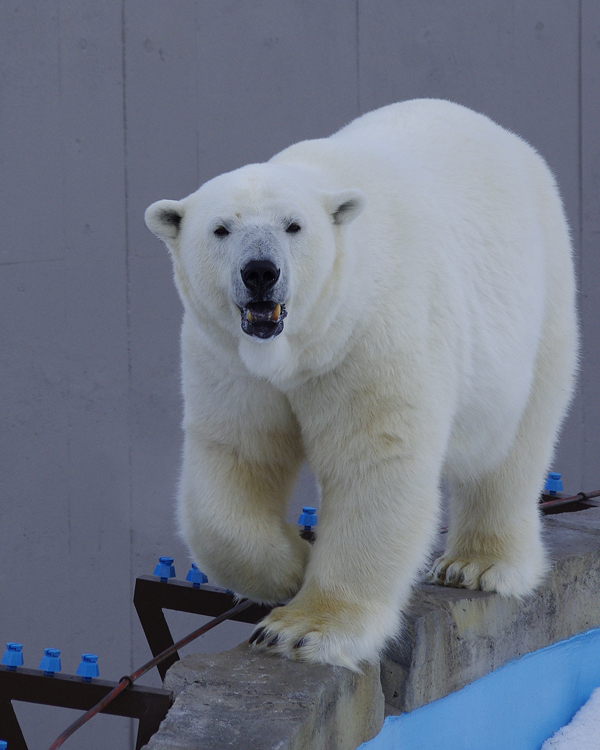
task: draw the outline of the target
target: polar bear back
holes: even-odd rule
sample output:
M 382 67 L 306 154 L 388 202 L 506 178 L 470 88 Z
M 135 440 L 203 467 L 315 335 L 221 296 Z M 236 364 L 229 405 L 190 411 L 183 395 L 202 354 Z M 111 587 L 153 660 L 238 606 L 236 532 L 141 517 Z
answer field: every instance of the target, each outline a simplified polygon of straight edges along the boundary
M 424 99 L 393 104 L 362 116 L 328 138 L 300 142 L 275 155 L 269 163 L 314 168 L 315 181 L 333 188 L 354 186 L 366 192 L 369 210 L 362 222 L 375 219 L 379 225 L 389 222 L 391 217 L 402 220 L 382 229 L 397 234 L 412 229 L 424 239 L 434 236 L 437 245 L 451 231 L 454 235 L 443 249 L 445 255 L 455 247 L 457 256 L 474 258 L 483 247 L 489 252 L 494 245 L 501 247 L 506 263 L 516 273 L 542 272 L 542 265 L 551 273 L 570 265 L 571 252 L 568 229 L 555 181 L 545 162 L 529 144 L 482 115 L 447 101 Z M 421 254 L 421 247 L 406 243 L 402 249 L 404 260 L 413 248 Z M 380 246 L 388 245 L 386 236 Z
M 574 359 L 576 346 L 573 276 L 569 232 L 554 179 L 543 159 L 525 141 L 483 116 L 457 104 L 436 100 L 417 100 L 391 105 L 364 115 L 329 138 L 301 142 L 274 156 L 271 163 L 314 170 L 314 180 L 326 189 L 360 188 L 368 198 L 365 211 L 353 224 L 345 243 L 379 267 L 378 304 L 382 317 L 403 316 L 402 331 L 414 330 L 413 350 L 427 318 L 427 332 L 438 331 L 438 346 L 443 342 L 445 369 L 437 375 L 449 394 L 454 389 L 455 433 L 466 437 L 450 444 L 463 446 L 465 455 L 488 454 L 491 462 L 512 440 L 531 391 L 541 346 L 550 329 L 558 336 L 556 320 L 563 319 L 565 339 L 572 341 L 567 358 Z M 488 424 L 485 441 L 478 426 Z

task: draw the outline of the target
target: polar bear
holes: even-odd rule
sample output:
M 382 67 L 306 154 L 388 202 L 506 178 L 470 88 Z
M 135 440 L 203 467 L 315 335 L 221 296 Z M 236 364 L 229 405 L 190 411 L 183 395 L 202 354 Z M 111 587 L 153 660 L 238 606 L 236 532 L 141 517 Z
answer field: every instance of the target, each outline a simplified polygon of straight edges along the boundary
M 574 274 L 569 233 L 555 182 L 544 162 L 531 147 L 484 116 L 443 100 L 415 100 L 388 106 L 360 117 L 329 138 L 299 142 L 262 164 L 252 164 L 215 178 L 181 201 L 161 200 L 146 209 L 146 226 L 168 245 L 185 313 L 181 336 L 185 442 L 178 506 L 179 527 L 196 561 L 211 579 L 247 598 L 278 605 L 257 627 L 251 639 L 253 647 L 297 659 L 359 668 L 360 662 L 376 660 L 387 640 L 397 634 L 411 588 L 427 561 L 440 517 L 440 481 L 444 477 L 451 491 L 450 524 L 445 554 L 433 563 L 432 582 L 522 597 L 537 587 L 547 567 L 537 503 L 558 430 L 572 394 L 577 353 Z M 286 521 L 286 506 L 302 460 L 312 468 L 322 493 L 318 537 L 312 549 Z

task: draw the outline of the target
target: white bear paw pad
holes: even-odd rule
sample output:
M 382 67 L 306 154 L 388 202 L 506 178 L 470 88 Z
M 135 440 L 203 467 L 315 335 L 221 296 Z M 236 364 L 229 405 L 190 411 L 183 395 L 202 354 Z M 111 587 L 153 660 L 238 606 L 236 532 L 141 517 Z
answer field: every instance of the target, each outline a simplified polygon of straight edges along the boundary
M 525 571 L 515 564 L 487 559 L 481 559 L 471 560 L 455 556 L 445 555 L 440 557 L 435 561 L 427 578 L 427 582 L 439 585 L 490 592 L 496 592 L 504 596 L 513 596 L 520 597 L 531 591 L 537 582 L 526 580 L 531 577 Z
M 322 618 L 303 614 L 300 610 L 286 611 L 288 607 L 279 607 L 259 623 L 249 640 L 249 644 L 253 649 L 274 655 L 282 656 L 292 660 L 343 666 L 355 671 L 360 671 L 358 664 L 365 656 L 365 645 L 360 638 L 353 637 L 346 629 L 339 627 L 339 623 L 324 623 Z

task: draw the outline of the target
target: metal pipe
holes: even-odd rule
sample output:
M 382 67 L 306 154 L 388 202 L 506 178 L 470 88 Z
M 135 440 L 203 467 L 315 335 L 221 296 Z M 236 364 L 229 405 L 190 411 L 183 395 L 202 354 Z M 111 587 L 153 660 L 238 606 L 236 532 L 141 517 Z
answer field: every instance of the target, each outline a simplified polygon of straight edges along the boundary
M 539 506 L 542 510 L 546 508 L 555 507 L 566 504 L 569 504 L 578 501 L 584 502 L 595 497 L 600 497 L 600 490 L 588 493 L 581 492 L 576 495 L 572 496 L 558 498 L 555 500 L 545 501 L 539 504 Z

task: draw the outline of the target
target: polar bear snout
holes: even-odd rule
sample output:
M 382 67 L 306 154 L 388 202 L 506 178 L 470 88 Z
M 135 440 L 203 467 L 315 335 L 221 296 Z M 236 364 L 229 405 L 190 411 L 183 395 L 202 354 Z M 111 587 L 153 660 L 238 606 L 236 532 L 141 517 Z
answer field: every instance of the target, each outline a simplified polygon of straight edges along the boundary
M 242 268 L 240 272 L 242 280 L 245 286 L 252 294 L 257 296 L 258 300 L 264 300 L 273 288 L 280 276 L 280 269 L 271 261 L 267 259 L 251 260 Z
M 241 326 L 244 333 L 262 340 L 273 338 L 283 331 L 283 321 L 287 314 L 283 296 L 280 300 L 280 295 L 282 291 L 281 285 L 277 288 L 277 283 L 281 275 L 281 269 L 270 259 L 264 258 L 250 260 L 244 264 L 240 270 L 240 277 L 246 292 L 247 300 L 238 304 L 241 314 Z

